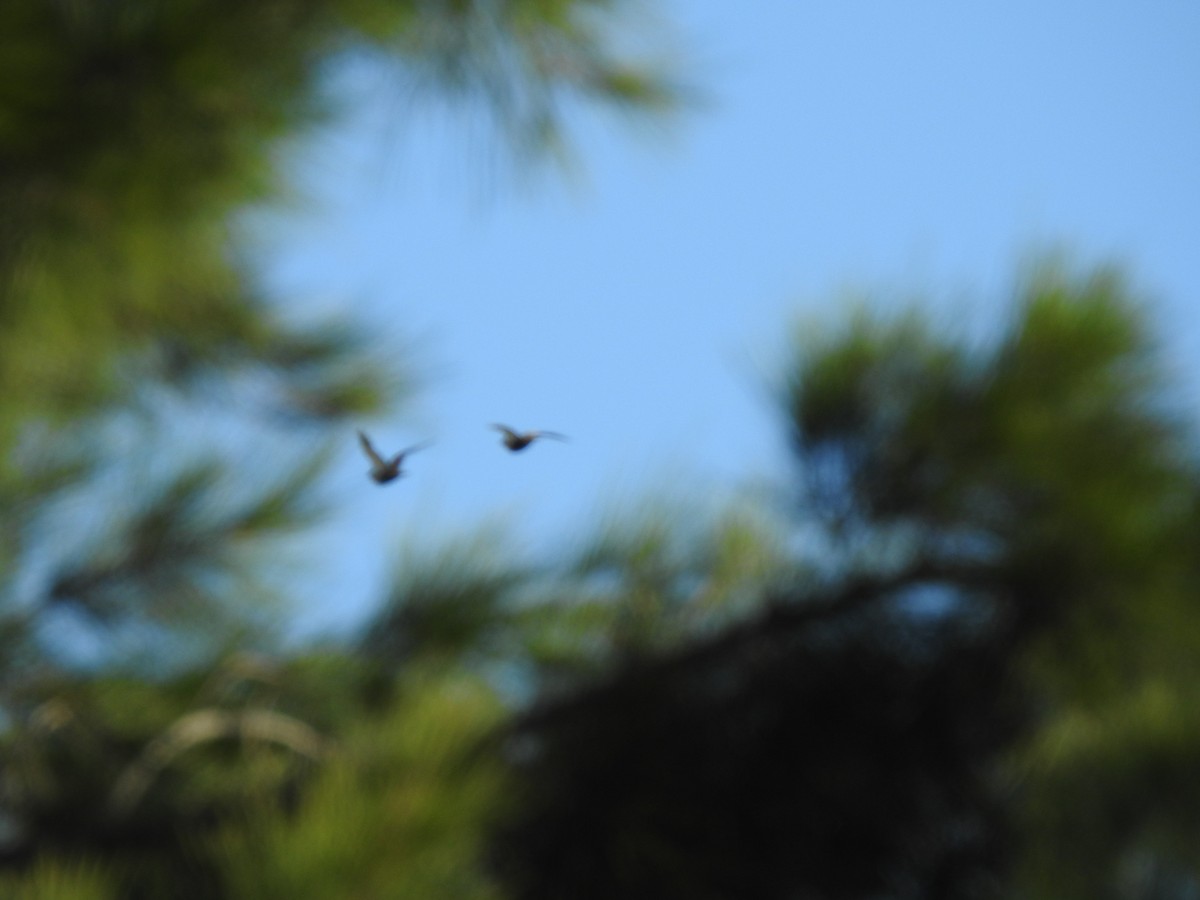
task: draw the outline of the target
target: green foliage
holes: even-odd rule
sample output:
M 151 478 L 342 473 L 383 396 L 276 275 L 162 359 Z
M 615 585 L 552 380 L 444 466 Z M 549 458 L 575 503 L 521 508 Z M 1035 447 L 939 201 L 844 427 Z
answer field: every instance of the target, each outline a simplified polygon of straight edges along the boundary
M 185 872 L 190 896 L 736 897 L 930 895 L 960 897 L 1114 897 L 1183 895 L 1195 883 L 1197 682 L 1200 632 L 1189 615 L 1197 581 L 1197 444 L 1146 328 L 1146 314 L 1108 271 L 1073 279 L 1046 270 L 1024 284 L 1008 329 L 986 348 L 954 340 L 915 314 L 885 321 L 860 315 L 841 333 L 810 343 L 788 383 L 789 415 L 805 490 L 796 528 L 746 503 L 701 516 L 686 505 L 606 520 L 580 545 L 550 564 L 525 563 L 496 528 L 427 553 L 400 551 L 386 601 L 358 642 L 273 660 L 238 655 L 202 676 L 28 680 L 9 694 L 14 723 L 3 744 L 8 809 L 49 860 L 103 852 L 105 875 L 131 896 L 157 896 Z M 166 470 L 157 499 L 131 506 L 108 551 L 78 556 L 76 585 L 121 584 L 119 606 L 145 577 L 154 600 L 155 544 L 186 569 L 190 534 L 223 548 L 302 519 L 303 483 L 212 505 L 209 469 Z
M 297 0 L 244 4 L 169 0 L 96 2 L 17 0 L 0 8 L 0 305 L 0 525 L 1 599 L 8 599 L 47 527 L 46 508 L 87 491 L 105 458 L 95 438 L 130 409 L 153 424 L 137 440 L 158 450 L 184 410 L 216 414 L 227 428 L 268 421 L 278 432 L 317 426 L 395 406 L 410 383 L 391 348 L 380 348 L 361 325 L 345 319 L 301 325 L 261 288 L 255 244 L 239 217 L 251 208 L 287 203 L 296 187 L 285 182 L 284 151 L 333 117 L 344 98 L 331 94 L 329 72 L 345 59 L 370 59 L 401 74 L 398 94 L 478 102 L 523 147 L 532 133 L 559 130 L 567 96 L 649 109 L 668 93 L 665 83 L 618 52 L 621 12 L 608 4 L 580 1 L 551 4 Z M 273 488 L 249 502 L 195 516 L 196 498 L 218 496 L 216 475 L 230 460 L 200 470 L 187 460 L 125 529 L 102 527 L 107 543 L 56 573 L 40 607 L 28 615 L 4 615 L 4 641 L 19 644 L 54 605 L 73 604 L 98 620 L 153 611 L 202 609 L 249 588 L 240 544 L 293 527 L 326 442 L 305 439 L 318 453 L 268 477 Z M 69 454 L 67 434 L 94 439 Z
M 148 885 L 170 882 L 172 870 L 197 872 L 196 897 L 213 881 L 212 866 L 193 846 L 196 836 L 218 819 L 251 802 L 276 802 L 286 789 L 296 786 L 328 750 L 328 739 L 303 720 L 319 720 L 307 701 L 307 688 L 282 685 L 279 671 L 264 662 L 235 657 L 203 681 L 191 676 L 155 682 L 141 678 L 65 679 L 29 684 L 11 705 L 13 713 L 0 745 L 0 760 L 4 768 L 5 809 L 17 833 L 8 835 L 9 851 L 19 859 L 27 853 L 104 856 L 106 868 L 120 875 L 132 896 L 155 895 Z
M 30 871 L 19 876 L 0 876 L 0 894 L 12 900 L 116 900 L 120 895 L 112 878 L 96 863 L 42 859 Z
M 480 664 L 511 652 L 511 604 L 514 591 L 525 588 L 532 574 L 531 567 L 521 565 L 507 546 L 507 538 L 494 527 L 460 539 L 437 551 L 421 553 L 411 548 L 402 548 L 397 557 L 389 591 L 381 610 L 370 622 L 361 641 L 362 650 L 394 671 L 416 663 Z
M 1122 889 L 1135 887 L 1139 869 L 1200 873 L 1200 783 L 1194 775 L 1194 762 L 1200 749 L 1200 700 L 1191 681 L 1158 681 L 1133 687 L 1110 707 L 1102 710 L 1072 710 L 1051 721 L 1019 760 L 1028 803 L 1024 825 L 1029 838 L 1023 865 L 1024 882 L 1037 889 L 1033 896 L 1058 898 L 1120 896 Z
M 288 817 L 272 805 L 252 811 L 244 822 L 231 824 L 220 836 L 219 846 L 231 898 L 321 898 L 344 896 L 367 898 L 494 898 L 500 895 L 483 868 L 486 830 L 500 805 L 503 783 L 495 761 L 478 754 L 479 743 L 496 723 L 501 709 L 491 691 L 475 680 L 455 677 L 430 681 L 414 677 L 408 694 L 391 713 L 362 720 L 341 739 L 334 759 L 307 790 L 302 809 Z
M 487 527 L 431 553 L 401 548 L 385 602 L 360 637 L 360 650 L 387 670 L 398 673 L 415 664 L 466 666 L 501 680 L 523 696 L 537 690 L 561 690 L 580 684 L 620 660 L 650 655 L 716 629 L 756 607 L 765 587 L 795 574 L 795 565 L 784 547 L 779 524 L 744 504 L 704 513 L 664 502 L 612 518 L 550 565 L 523 561 L 501 530 Z
M 995 882 L 998 872 L 996 797 L 984 772 L 1014 728 L 996 658 L 978 637 L 924 629 L 893 615 L 855 624 L 839 618 L 826 628 L 788 626 L 767 616 L 648 662 L 619 669 L 598 685 L 519 719 L 513 746 L 520 803 L 498 835 L 497 863 L 517 897 L 674 897 L 885 896 L 910 884 L 944 884 L 947 896 L 971 896 L 972 884 Z
M 1097 616 L 1136 615 L 1139 605 L 1126 602 L 1131 589 L 1153 603 L 1152 586 L 1179 575 L 1180 551 L 1190 532 L 1195 475 L 1189 455 L 1195 438 L 1176 411 L 1161 365 L 1137 308 L 1113 273 L 1101 272 L 1075 282 L 1047 271 L 1031 280 L 1016 304 L 1012 328 L 990 351 L 939 340 L 913 316 L 894 325 L 859 322 L 827 351 L 813 354 L 798 369 L 790 393 L 797 446 L 807 462 L 813 503 L 878 558 L 885 540 L 907 557 L 966 558 L 1018 568 L 1029 578 L 1016 613 L 1034 622 L 1082 612 Z
M 788 407 L 805 490 L 799 514 L 820 563 L 758 593 L 761 603 L 719 628 L 632 658 L 616 655 L 588 687 L 537 705 L 514 726 L 513 748 L 520 805 L 499 836 L 505 881 L 522 897 L 1002 896 L 1008 885 L 1027 896 L 1130 896 L 1195 886 L 1192 760 L 1199 632 L 1190 613 L 1196 582 L 1196 438 L 1147 331 L 1146 314 L 1111 271 L 1071 278 L 1047 269 L 1023 284 L 1009 329 L 987 348 L 953 339 L 915 313 L 886 320 L 860 314 L 840 333 L 811 340 L 788 381 Z M 674 530 L 627 533 L 625 561 L 606 582 L 623 599 L 672 583 Z M 590 558 L 605 570 L 605 544 Z
M 421 653 L 398 660 L 386 639 L 360 660 L 340 648 L 275 662 L 227 651 L 269 647 L 271 609 L 281 609 L 289 587 L 279 540 L 323 515 L 318 483 L 330 453 L 330 427 L 349 416 L 395 408 L 411 385 L 404 360 L 347 317 L 302 325 L 262 284 L 257 249 L 243 214 L 294 200 L 282 161 L 296 142 L 329 122 L 347 98 L 332 94 L 330 73 L 347 60 L 376 62 L 398 74 L 397 96 L 446 99 L 488 113 L 522 157 L 561 141 L 569 100 L 660 112 L 676 93 L 666 80 L 618 50 L 622 9 L 590 0 L 544 4 L 407 0 L 271 0 L 267 2 L 17 0 L 0 5 L 0 506 L 0 851 L 25 874 L 6 876 L 6 896 L 212 897 L 307 888 L 319 896 L 490 896 L 476 863 L 482 824 L 496 807 L 496 773 L 457 760 L 498 714 L 487 690 L 462 678 L 434 684 L 413 673 L 417 662 L 455 660 L 491 632 L 491 596 L 518 584 L 524 573 L 484 574 L 465 594 L 436 577 L 407 591 L 399 619 L 378 631 L 404 632 Z M 353 862 L 370 848 L 390 867 L 374 872 Z M 293 849 L 313 865 L 307 874 L 294 866 Z M 366 831 L 343 828 L 343 811 Z M 103 859 L 103 872 L 75 859 Z M 351 866 L 360 877 L 327 877 Z M 314 840 L 330 852 L 305 855 Z
M 621 29 L 623 17 L 633 18 L 633 6 L 608 0 L 485 0 L 481 2 L 442 2 L 418 4 L 420 12 L 398 36 L 401 53 L 401 78 L 419 89 L 436 86 L 450 102 L 467 110 L 480 110 L 510 136 L 510 142 L 519 159 L 528 160 L 549 153 L 565 156 L 570 150 L 567 109 L 571 103 L 590 102 L 631 113 L 652 114 L 656 119 L 680 106 L 689 92 L 673 75 L 679 66 L 656 61 L 646 52 L 639 58 L 613 50 L 632 46 L 627 29 Z
M 545 588 L 546 601 L 531 605 L 526 612 L 530 648 L 544 678 L 561 687 L 608 668 L 616 661 L 655 655 L 723 627 L 757 607 L 772 584 L 796 577 L 798 566 L 785 546 L 783 525 L 746 503 L 735 503 L 718 510 L 703 510 L 685 503 L 662 502 L 604 520 L 593 536 L 567 556 L 565 570 Z
M 711 517 L 687 508 L 602 522 L 585 545 L 549 563 L 525 563 L 496 531 L 426 554 L 401 554 L 378 616 L 355 642 L 269 657 L 243 652 L 268 646 L 266 610 L 282 602 L 280 538 L 317 520 L 331 424 L 393 405 L 411 381 L 362 325 L 342 319 L 301 325 L 263 288 L 244 212 L 294 199 L 278 161 L 340 108 L 327 75 L 348 58 L 390 67 L 400 96 L 434 97 L 498 125 L 519 160 L 563 149 L 571 109 L 582 102 L 661 115 L 686 94 L 628 30 L 632 6 L 612 0 L 272 0 L 268 2 L 15 0 L 0 5 L 0 585 L 0 890 L 17 898 L 416 897 L 1083 897 L 1192 896 L 1197 886 L 1200 630 L 1194 622 L 1200 519 L 1197 432 L 1149 330 L 1149 314 L 1114 271 L 1038 270 L 1018 289 L 1007 328 L 990 344 L 960 341 L 921 315 L 853 316 L 842 330 L 809 337 L 786 385 L 786 413 L 804 490 L 792 523 L 745 504 Z M 58 627 L 67 622 L 107 649 L 86 673 Z M 240 429 L 256 453 L 224 438 Z
M 6 40 L 4 90 L 0 98 L 0 196 L 9 215 L 0 250 L 0 310 L 5 326 L 0 379 L 37 410 L 72 414 L 118 390 L 113 354 L 167 345 L 184 357 L 215 340 L 228 345 L 252 343 L 267 332 L 265 314 L 230 255 L 230 213 L 273 192 L 272 142 L 311 116 L 312 62 L 296 44 L 312 43 L 312 25 L 272 3 L 227 10 L 201 3 L 107 4 L 20 2 L 6 5 L 0 31 Z M 292 49 L 274 55 L 257 52 L 264 39 Z
M 913 317 L 888 325 L 863 320 L 801 364 L 790 391 L 798 447 L 811 463 L 810 497 L 848 530 L 874 566 L 901 558 L 982 563 L 1010 583 L 993 627 L 1010 629 L 1018 663 L 1046 723 L 1025 749 L 1014 748 L 1024 841 L 1022 888 L 1032 896 L 1125 896 L 1136 889 L 1129 873 L 1196 871 L 1194 828 L 1188 812 L 1196 784 L 1182 760 L 1193 757 L 1197 700 L 1186 686 L 1199 677 L 1200 633 L 1189 611 L 1196 586 L 1197 433 L 1149 331 L 1147 310 L 1112 270 L 1071 278 L 1047 266 L 1024 284 L 1006 334 L 989 350 L 935 338 L 936 330 Z

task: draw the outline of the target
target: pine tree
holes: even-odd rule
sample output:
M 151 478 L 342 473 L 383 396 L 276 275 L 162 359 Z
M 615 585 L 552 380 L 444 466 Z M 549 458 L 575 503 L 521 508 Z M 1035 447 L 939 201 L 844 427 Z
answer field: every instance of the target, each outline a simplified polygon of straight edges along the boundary
M 375 677 L 339 660 L 338 698 L 325 688 L 280 693 L 257 677 L 224 678 L 240 651 L 270 647 L 270 611 L 286 605 L 277 541 L 318 518 L 324 509 L 317 482 L 345 419 L 401 405 L 410 373 L 385 362 L 364 324 L 348 318 L 301 326 L 287 299 L 267 292 L 246 212 L 289 204 L 300 187 L 285 180 L 287 150 L 331 124 L 350 99 L 331 90 L 330 70 L 350 58 L 388 69 L 400 96 L 412 95 L 488 115 L 518 158 L 566 145 L 565 113 L 583 103 L 654 114 L 680 96 L 663 72 L 617 52 L 625 10 L 604 1 L 458 3 L 453 0 L 271 0 L 249 3 L 197 0 L 16 0 L 0 5 L 0 460 L 0 748 L 5 781 L 0 796 L 0 855 L 18 865 L 38 855 L 105 855 L 100 875 L 85 867 L 34 875 L 28 890 L 91 890 L 96 878 L 112 877 L 121 897 L 160 896 L 187 883 L 197 896 L 214 896 L 222 881 L 196 834 L 230 812 L 233 796 L 291 790 L 307 764 L 298 735 L 350 726 L 322 709 L 358 710 Z M 211 697 L 211 678 L 229 688 Z
M 521 801 L 498 837 L 501 872 L 517 897 L 823 897 L 1182 896 L 1196 884 L 1194 780 L 1184 760 L 1194 759 L 1198 629 L 1189 610 L 1196 588 L 1197 436 L 1148 330 L 1148 314 L 1114 272 L 1069 277 L 1047 267 L 1022 286 L 1007 330 L 988 348 L 956 338 L 921 315 L 851 315 L 842 331 L 808 332 L 787 384 L 786 403 L 800 482 L 794 509 L 810 562 L 787 584 L 763 591 L 759 608 L 719 631 L 634 660 L 617 660 L 587 688 L 540 703 L 514 723 L 511 746 Z

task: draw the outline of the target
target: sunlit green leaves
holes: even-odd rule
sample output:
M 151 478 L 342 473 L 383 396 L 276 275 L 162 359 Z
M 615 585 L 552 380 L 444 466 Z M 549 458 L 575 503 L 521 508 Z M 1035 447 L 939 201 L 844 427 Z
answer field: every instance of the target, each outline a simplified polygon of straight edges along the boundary
M 477 752 L 478 744 L 496 722 L 500 707 L 489 690 L 468 678 L 417 680 L 408 698 L 386 717 L 365 720 L 343 738 L 338 754 L 308 791 L 303 810 L 288 819 L 271 807 L 251 811 L 243 824 L 231 823 L 218 843 L 234 898 L 324 898 L 343 894 L 366 898 L 489 898 L 501 896 L 484 869 L 484 839 L 502 796 L 503 783 L 495 763 Z
M 1049 722 L 1020 761 L 1021 791 L 1027 802 L 1023 824 L 1031 838 L 1021 874 L 1039 897 L 1082 898 L 1098 896 L 1139 877 L 1155 872 L 1200 871 L 1200 783 L 1194 775 L 1194 761 L 1200 749 L 1200 699 L 1191 683 L 1182 681 L 1145 683 L 1106 709 L 1070 711 Z
M 117 900 L 121 895 L 118 879 L 106 871 L 99 863 L 69 858 L 44 858 L 35 863 L 31 870 L 23 874 L 0 876 L 0 893 L 12 900 Z

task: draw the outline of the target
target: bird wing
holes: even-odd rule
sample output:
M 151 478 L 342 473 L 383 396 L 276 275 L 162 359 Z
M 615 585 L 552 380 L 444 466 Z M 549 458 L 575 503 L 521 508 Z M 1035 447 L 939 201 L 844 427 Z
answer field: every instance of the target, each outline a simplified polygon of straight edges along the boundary
M 400 463 L 407 455 L 425 448 L 431 445 L 433 441 L 425 441 L 407 448 L 394 455 L 392 462 L 393 465 Z
M 357 432 L 360 444 L 364 452 L 375 466 L 380 467 L 386 467 L 387 463 L 378 453 L 367 436 L 361 429 Z
M 492 424 L 490 427 L 503 433 L 507 436 L 515 439 L 521 437 L 515 431 L 507 426 L 500 424 Z
M 560 433 L 552 431 L 540 430 L 534 433 L 539 438 L 544 437 L 564 441 L 569 440 L 566 436 Z

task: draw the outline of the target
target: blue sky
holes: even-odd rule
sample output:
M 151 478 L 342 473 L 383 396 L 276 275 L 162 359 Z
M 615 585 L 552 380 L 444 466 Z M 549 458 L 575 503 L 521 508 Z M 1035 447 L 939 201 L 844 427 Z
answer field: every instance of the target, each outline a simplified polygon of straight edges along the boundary
M 425 383 L 397 417 L 364 423 L 385 448 L 432 438 L 437 445 L 412 458 L 410 477 L 381 490 L 366 480 L 351 430 L 334 480 L 344 503 L 328 533 L 315 624 L 346 625 L 361 615 L 398 543 L 433 545 L 492 521 L 519 550 L 536 556 L 585 531 L 595 514 L 652 495 L 722 495 L 738 486 L 785 475 L 781 425 L 768 388 L 798 323 L 837 322 L 851 294 L 868 294 L 882 306 L 920 296 L 950 324 L 986 332 L 1002 319 L 1022 265 L 1041 251 L 1062 250 L 1080 265 L 1117 261 L 1158 305 L 1168 348 L 1196 382 L 1200 342 L 1200 5 L 1192 0 L 867 3 L 863 0 L 804 0 L 750 4 L 677 0 L 661 7 L 670 48 L 706 99 L 660 129 L 629 128 L 608 114 L 578 116 L 579 172 L 519 179 L 499 171 L 480 123 L 422 115 L 406 125 L 386 81 L 370 82 L 341 126 L 302 147 L 295 164 L 299 187 L 313 199 L 303 213 L 270 220 L 269 274 L 278 291 L 303 308 L 343 310 L 376 325 Z M 509 456 L 485 427 L 492 421 L 564 431 L 572 440 Z

